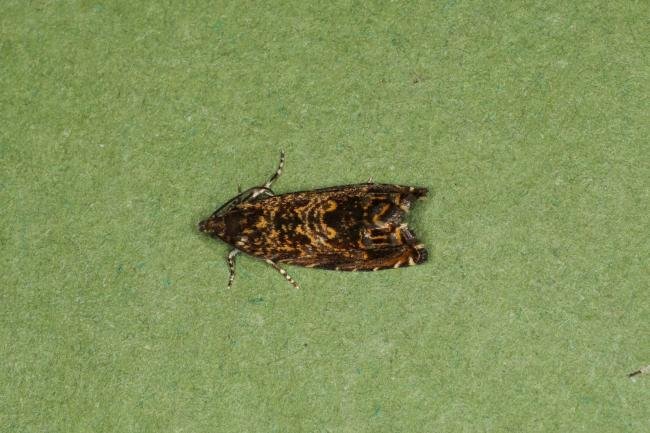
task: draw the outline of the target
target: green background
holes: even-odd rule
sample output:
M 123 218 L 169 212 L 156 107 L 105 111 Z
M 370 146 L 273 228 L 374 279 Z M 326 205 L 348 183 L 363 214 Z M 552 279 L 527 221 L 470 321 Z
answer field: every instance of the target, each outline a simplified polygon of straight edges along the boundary
M 650 377 L 629 380 L 626 374 L 650 362 L 649 317 L 650 208 L 648 2 L 353 2 L 259 2 L 3 1 L 0 19 L 0 246 L 0 430 L 4 432 L 499 432 L 643 432 L 650 423 Z M 283 192 L 373 180 L 429 187 L 431 197 L 417 205 L 409 220 L 431 254 L 427 264 L 407 269 L 357 274 L 286 267 L 303 288 L 297 292 L 268 265 L 247 257 L 240 258 L 234 288 L 227 292 L 226 246 L 197 233 L 196 223 L 242 188 L 259 185 L 275 170 L 280 148 L 287 152 L 286 170 L 274 189 Z

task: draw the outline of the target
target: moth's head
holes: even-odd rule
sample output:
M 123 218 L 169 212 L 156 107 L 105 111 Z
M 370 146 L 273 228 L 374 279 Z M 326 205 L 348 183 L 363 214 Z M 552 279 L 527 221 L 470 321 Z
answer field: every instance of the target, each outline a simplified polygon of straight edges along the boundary
M 229 243 L 233 242 L 241 236 L 241 215 L 232 209 L 231 209 L 226 212 L 218 211 L 205 220 L 200 222 L 198 226 L 198 230 L 210 236 L 219 238 Z
M 225 232 L 225 222 L 223 216 L 213 215 L 208 218 L 200 222 L 198 226 L 199 231 L 208 235 L 215 237 L 222 237 Z

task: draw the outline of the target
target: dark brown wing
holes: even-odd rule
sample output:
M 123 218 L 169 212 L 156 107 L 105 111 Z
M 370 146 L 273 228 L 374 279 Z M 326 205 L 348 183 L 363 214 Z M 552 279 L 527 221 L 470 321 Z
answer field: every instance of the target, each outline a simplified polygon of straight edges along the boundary
M 329 253 L 321 252 L 311 255 L 308 254 L 293 258 L 280 259 L 279 262 L 295 265 L 345 271 L 374 271 L 414 265 L 424 263 L 427 259 L 427 251 L 421 243 L 416 245 L 404 245 L 364 250 L 352 250 L 345 253 Z
M 238 248 L 252 255 L 282 263 L 329 269 L 366 271 L 400 267 L 422 263 L 426 260 L 427 252 L 408 229 L 403 219 L 413 202 L 427 193 L 426 188 L 379 184 L 360 184 L 335 187 L 273 196 L 257 202 L 237 205 L 231 212 L 236 213 L 236 221 L 243 221 L 242 236 L 232 242 Z

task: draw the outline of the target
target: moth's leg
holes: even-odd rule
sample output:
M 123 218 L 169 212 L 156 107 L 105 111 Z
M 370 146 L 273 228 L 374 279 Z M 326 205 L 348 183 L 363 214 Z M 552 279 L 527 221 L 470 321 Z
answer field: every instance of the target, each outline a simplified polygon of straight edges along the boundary
M 265 259 L 266 263 L 270 265 L 275 269 L 282 275 L 286 278 L 285 279 L 297 289 L 299 289 L 300 288 L 296 281 L 283 269 L 274 262 L 268 259 Z
M 281 175 L 285 160 L 285 156 L 284 151 L 281 151 L 279 165 L 276 171 L 270 178 L 262 187 L 268 190 L 271 186 L 274 181 Z
M 238 249 L 232 249 L 229 253 L 227 257 L 227 261 L 229 269 L 229 274 L 228 289 L 230 289 L 234 280 L 235 276 L 235 259 L 236 255 L 240 252 Z
M 267 196 L 273 196 L 274 194 L 270 188 L 273 182 L 281 175 L 284 164 L 285 158 L 284 151 L 281 151 L 280 161 L 277 170 L 263 186 L 256 188 L 251 188 L 251 193 L 246 201 L 251 201 L 263 194 Z
M 274 196 L 274 195 L 273 191 L 268 188 L 264 187 L 260 187 L 258 188 L 252 188 L 251 191 L 251 195 L 244 201 L 251 201 L 262 195 L 269 196 Z

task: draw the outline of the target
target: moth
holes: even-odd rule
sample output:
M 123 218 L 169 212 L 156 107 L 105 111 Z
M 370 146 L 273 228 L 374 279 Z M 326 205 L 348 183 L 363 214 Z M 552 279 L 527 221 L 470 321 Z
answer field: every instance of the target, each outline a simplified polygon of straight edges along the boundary
M 427 251 L 403 220 L 415 201 L 427 195 L 427 188 L 374 183 L 370 180 L 366 183 L 339 186 L 275 195 L 271 188 L 282 172 L 286 159 L 281 151 L 279 167 L 264 185 L 245 190 L 228 201 L 198 225 L 199 231 L 233 246 L 227 257 L 229 272 L 228 289 L 232 286 L 235 276 L 235 260 L 240 251 L 261 259 L 280 272 L 296 289 L 299 284 L 278 264 L 284 264 L 343 271 L 376 271 L 420 264 L 427 260 Z

